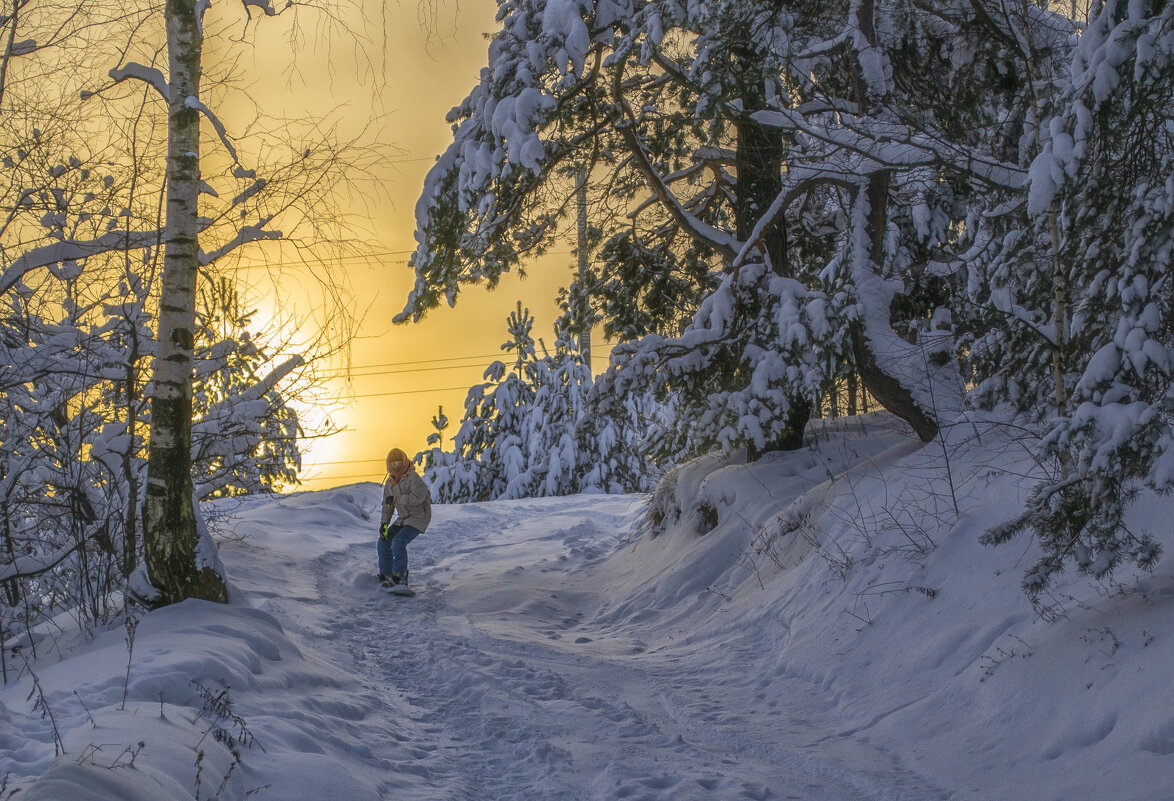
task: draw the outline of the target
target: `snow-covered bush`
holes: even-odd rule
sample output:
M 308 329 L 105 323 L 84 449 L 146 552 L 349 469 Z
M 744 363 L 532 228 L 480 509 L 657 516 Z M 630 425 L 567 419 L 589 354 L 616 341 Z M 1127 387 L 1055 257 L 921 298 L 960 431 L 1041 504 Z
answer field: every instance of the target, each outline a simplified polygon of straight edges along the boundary
M 83 263 L 53 266 L 36 290 L 21 281 L 3 296 L 6 312 L 0 320 L 0 360 L 7 365 L 0 383 L 0 638 L 6 643 L 66 608 L 82 623 L 104 620 L 121 609 L 121 588 L 141 558 L 141 509 L 146 470 L 144 443 L 150 418 L 146 401 L 144 364 L 155 350 L 144 280 L 135 273 L 102 291 L 100 281 L 89 282 Z M 288 454 L 300 432 L 274 387 L 275 377 L 223 370 L 224 360 L 256 366 L 259 355 L 243 328 L 236 338 L 218 338 L 203 359 L 196 395 L 202 400 L 192 454 L 200 468 L 199 500 L 222 491 L 264 491 L 297 464 Z M 81 293 L 83 283 L 97 295 Z
M 647 463 L 636 444 L 641 438 L 632 431 L 641 423 L 633 405 L 608 406 L 606 413 L 591 405 L 592 376 L 577 347 L 567 316 L 557 321 L 555 351 L 538 358 L 532 333 L 533 317 L 520 303 L 507 319 L 510 339 L 500 347 L 515 354 L 511 369 L 498 360 L 485 370 L 486 382 L 469 389 L 464 416 L 450 452 L 441 447 L 447 422 L 438 415 L 432 422 L 437 431 L 430 439 L 431 450 L 415 455 L 438 499 L 449 502 L 564 495 L 582 492 L 640 491 L 649 487 Z
M 155 352 L 154 303 L 150 293 L 152 277 L 159 267 L 154 231 L 149 237 L 134 229 L 145 221 L 113 212 L 125 187 L 114 175 L 75 157 L 49 158 L 63 144 L 40 137 L 32 151 L 16 147 L 0 172 L 11 178 L 14 194 L 34 201 L 13 206 L 20 235 L 0 230 L 0 252 L 16 254 L 0 280 L 0 360 L 5 366 L 0 377 L 0 650 L 22 640 L 34 646 L 33 630 L 65 610 L 82 625 L 105 620 L 122 609 L 125 582 L 141 559 L 143 491 L 146 471 L 145 442 L 149 424 L 147 368 Z M 229 486 L 235 491 L 263 491 L 296 466 L 296 423 L 274 386 L 275 374 L 256 374 L 265 359 L 245 319 L 227 319 L 224 308 L 208 308 L 196 386 L 198 424 L 192 454 L 208 466 L 198 489 L 201 499 Z M 53 206 L 52 215 L 37 208 Z
M 778 444 L 802 440 L 803 430 L 793 431 L 792 403 L 804 403 L 811 407 L 844 355 L 839 351 L 847 344 L 844 299 L 829 299 L 822 293 L 809 291 L 798 282 L 774 274 L 763 264 L 744 264 L 706 300 L 691 326 L 680 337 L 666 338 L 650 335 L 632 344 L 618 346 L 599 394 L 646 395 L 673 399 L 676 411 L 648 444 L 661 461 L 671 465 L 685 458 L 716 449 L 726 453 L 747 446 L 753 454 L 773 449 Z

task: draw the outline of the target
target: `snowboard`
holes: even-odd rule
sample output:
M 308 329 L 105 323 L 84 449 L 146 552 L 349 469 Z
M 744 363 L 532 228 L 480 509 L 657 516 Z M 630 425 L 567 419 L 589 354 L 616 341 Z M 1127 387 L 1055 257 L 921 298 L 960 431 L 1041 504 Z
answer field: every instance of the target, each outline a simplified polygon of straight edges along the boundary
M 414 597 L 417 593 L 406 585 L 402 584 L 386 587 L 386 592 L 390 595 L 402 597 Z

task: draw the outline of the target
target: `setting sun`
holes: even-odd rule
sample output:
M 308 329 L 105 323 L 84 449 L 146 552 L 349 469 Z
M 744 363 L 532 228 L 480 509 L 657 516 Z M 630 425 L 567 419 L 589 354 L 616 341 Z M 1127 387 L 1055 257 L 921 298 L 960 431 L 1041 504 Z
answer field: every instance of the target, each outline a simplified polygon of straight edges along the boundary
M 285 53 L 267 61 L 267 71 L 282 65 L 283 84 L 252 98 L 256 106 L 238 108 L 240 116 L 271 113 L 295 117 L 328 111 L 344 130 L 378 132 L 375 138 L 390 150 L 357 185 L 346 209 L 375 244 L 366 252 L 345 254 L 317 265 L 291 266 L 271 280 L 272 262 L 254 261 L 245 270 L 257 288 L 257 305 L 277 320 L 296 306 L 299 326 L 320 323 L 323 310 L 320 282 L 308 273 L 322 270 L 348 291 L 359 325 L 346 362 L 341 356 L 317 370 L 328 379 L 310 402 L 293 402 L 309 433 L 334 430 L 330 436 L 308 438 L 303 451 L 302 489 L 383 479 L 383 454 L 395 445 L 412 454 L 425 449 L 433 417 L 441 405 L 450 422 L 449 437 L 459 425 L 467 388 L 481 381 L 486 366 L 500 358 L 506 317 L 520 299 L 535 315 L 535 336 L 551 341 L 557 289 L 569 282 L 573 267 L 571 245 L 532 262 L 525 278 L 510 275 L 493 291 L 474 288 L 463 293 L 456 307 L 435 310 L 417 324 L 393 325 L 392 318 L 402 310 L 415 279 L 407 261 L 414 248 L 414 209 L 426 173 L 452 137 L 444 116 L 468 94 L 487 59 L 485 34 L 492 30 L 496 3 L 482 2 L 440 3 L 430 10 L 410 4 L 389 4 L 381 9 L 388 38 L 381 62 L 365 65 L 383 75 L 361 74 L 362 81 L 349 80 L 335 60 L 356 60 L 350 33 L 337 31 L 334 41 L 307 42 L 307 49 L 290 55 L 277 39 L 280 34 L 258 27 L 257 37 L 267 37 L 264 53 Z M 596 371 L 606 366 L 606 351 L 600 346 L 592 358 Z

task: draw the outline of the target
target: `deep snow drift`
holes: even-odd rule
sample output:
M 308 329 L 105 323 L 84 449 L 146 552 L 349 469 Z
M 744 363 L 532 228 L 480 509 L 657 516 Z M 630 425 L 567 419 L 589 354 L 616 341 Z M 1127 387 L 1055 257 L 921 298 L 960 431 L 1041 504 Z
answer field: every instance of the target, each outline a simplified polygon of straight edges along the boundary
M 1169 801 L 1174 773 L 1174 714 L 1168 677 L 1174 658 L 1174 578 L 1169 554 L 1153 576 L 1118 576 L 1119 584 L 1095 585 L 1075 576 L 1056 591 L 1049 621 L 1039 618 L 1017 586 L 1035 550 L 1025 541 L 994 550 L 977 544 L 979 534 L 1020 507 L 1031 462 L 1009 427 L 974 423 L 953 427 L 945 460 L 941 442 L 922 447 L 884 414 L 816 426 L 810 448 L 747 465 L 704 458 L 678 471 L 653 498 L 592 496 L 436 507 L 433 527 L 410 548 L 416 598 L 389 598 L 372 579 L 378 491 L 374 484 L 233 504 L 227 525 L 240 538 L 221 545 L 234 590 L 230 606 L 192 602 L 144 615 L 132 639 L 120 623 L 89 638 L 61 632 L 11 660 L 31 666 L 0 692 L 0 798 L 156 801 L 163 799 L 524 799 L 715 799 L 1039 801 Z M 1132 521 L 1172 545 L 1170 500 L 1146 498 Z

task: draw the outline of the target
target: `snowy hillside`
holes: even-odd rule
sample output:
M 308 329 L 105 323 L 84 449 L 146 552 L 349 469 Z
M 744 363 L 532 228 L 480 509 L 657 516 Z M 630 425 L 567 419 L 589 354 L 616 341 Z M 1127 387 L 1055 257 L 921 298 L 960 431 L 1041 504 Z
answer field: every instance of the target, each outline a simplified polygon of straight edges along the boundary
M 604 800 L 793 799 L 800 801 L 1103 801 L 1168 801 L 1174 772 L 1174 723 L 1167 672 L 1174 659 L 1174 580 L 1168 555 L 1155 574 L 1100 586 L 1070 575 L 1058 590 L 1048 620 L 1039 618 L 1018 586 L 1033 557 L 1027 541 L 987 549 L 977 538 L 1024 502 L 1014 474 L 1031 469 L 1010 428 L 981 424 L 955 426 L 947 461 L 938 442 L 923 447 L 889 417 L 874 416 L 813 428 L 813 447 L 749 465 L 702 460 L 683 467 L 652 496 L 587 496 L 436 507 L 433 525 L 410 549 L 416 598 L 389 598 L 372 578 L 378 490 L 373 484 L 241 503 L 226 523 L 237 536 L 221 550 L 235 592 L 228 607 L 190 601 L 143 616 L 132 639 L 121 625 L 88 639 L 59 632 L 9 660 L 28 667 L 0 693 L 0 798 L 146 801 L 204 799 Z M 1149 497 L 1138 506 L 1133 525 L 1174 546 L 1168 526 L 1174 503 Z

